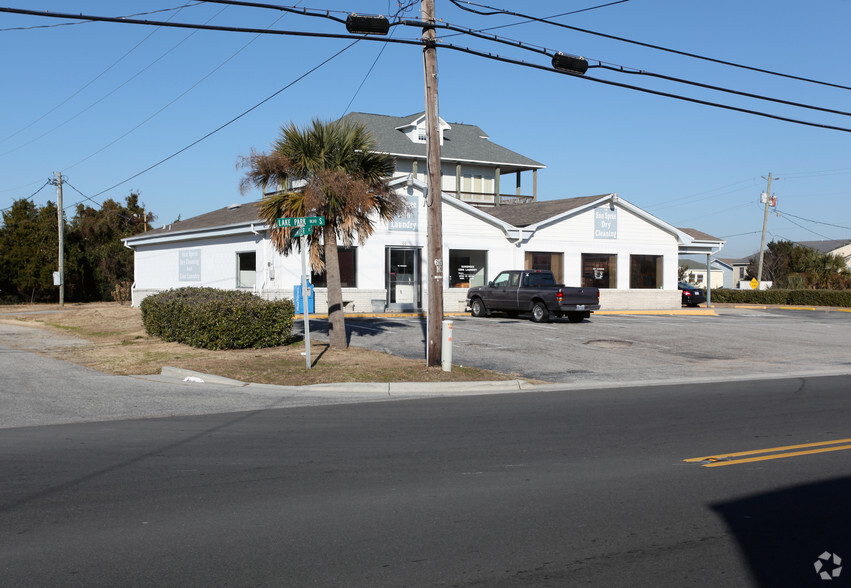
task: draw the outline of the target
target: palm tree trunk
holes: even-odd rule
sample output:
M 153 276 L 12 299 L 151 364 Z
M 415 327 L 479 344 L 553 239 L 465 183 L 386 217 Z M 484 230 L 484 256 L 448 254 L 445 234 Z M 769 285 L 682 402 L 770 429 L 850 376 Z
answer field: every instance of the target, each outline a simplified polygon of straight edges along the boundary
M 323 231 L 326 271 L 329 324 L 329 339 L 330 347 L 336 349 L 344 349 L 348 347 L 343 309 L 342 291 L 336 235 L 332 226 L 329 224 L 324 226 Z

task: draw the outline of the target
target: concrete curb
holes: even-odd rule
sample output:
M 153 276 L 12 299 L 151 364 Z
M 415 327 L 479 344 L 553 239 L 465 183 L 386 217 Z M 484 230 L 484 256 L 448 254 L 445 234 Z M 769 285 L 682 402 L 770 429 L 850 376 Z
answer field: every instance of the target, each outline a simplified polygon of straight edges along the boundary
M 455 382 L 398 382 L 388 383 L 350 382 L 318 384 L 299 386 L 247 383 L 193 371 L 166 367 L 161 376 L 132 376 L 138 378 L 152 381 L 185 383 L 189 386 L 202 385 L 225 385 L 241 388 L 245 393 L 276 395 L 284 393 L 307 397 L 349 399 L 357 398 L 364 401 L 382 399 L 411 399 L 448 396 L 452 395 L 471 396 L 525 392 L 543 392 L 577 390 L 598 390 L 655 386 L 667 386 L 762 380 L 775 380 L 802 377 L 851 376 L 851 368 L 841 368 L 830 370 L 793 369 L 783 373 L 756 373 L 739 375 L 687 377 L 671 379 L 632 381 L 607 380 L 595 383 L 587 382 L 557 382 L 545 384 L 532 384 L 523 380 Z M 188 375 L 196 377 L 201 381 L 182 380 Z
M 244 388 L 254 391 L 290 391 L 314 395 L 337 394 L 342 390 L 351 393 L 389 397 L 396 396 L 417 396 L 442 395 L 462 392 L 466 395 L 487 394 L 499 392 L 512 392 L 536 389 L 540 386 L 519 379 L 500 381 L 421 382 L 348 382 L 313 384 L 301 386 L 290 386 L 270 384 L 248 383 L 237 380 L 176 367 L 164 366 L 159 376 L 134 376 L 143 379 L 162 381 L 178 381 L 190 384 L 210 384 Z

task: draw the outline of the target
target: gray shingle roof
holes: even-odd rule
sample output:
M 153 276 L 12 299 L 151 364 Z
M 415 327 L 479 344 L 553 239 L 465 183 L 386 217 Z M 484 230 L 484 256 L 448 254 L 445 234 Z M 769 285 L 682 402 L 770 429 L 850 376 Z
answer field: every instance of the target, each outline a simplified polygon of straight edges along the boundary
M 718 238 L 698 230 L 691 228 L 678 228 L 680 231 L 687 234 L 693 238 L 697 240 L 706 241 L 723 241 L 723 239 Z
M 796 242 L 796 244 L 812 249 L 821 253 L 828 253 L 845 246 L 851 243 L 851 239 L 846 239 L 842 240 L 833 240 L 811 241 L 806 241 Z
M 582 197 L 518 204 L 510 204 L 489 208 L 485 212 L 516 227 L 524 227 L 529 226 L 590 203 L 609 194 L 592 196 Z
M 545 168 L 543 164 L 489 141 L 486 133 L 477 126 L 459 123 L 448 123 L 452 127 L 444 131 L 444 141 L 440 148 L 442 161 L 464 161 L 500 165 L 502 173 L 541 168 Z M 363 123 L 376 139 L 379 151 L 425 160 L 426 156 L 426 144 L 413 142 L 399 128 L 407 125 L 420 117 L 423 113 L 400 117 L 354 112 L 346 115 L 340 119 Z
M 169 224 L 145 233 L 144 236 L 151 236 L 173 232 L 197 230 L 257 222 L 262 222 L 259 209 L 260 201 L 233 205 L 184 220 Z

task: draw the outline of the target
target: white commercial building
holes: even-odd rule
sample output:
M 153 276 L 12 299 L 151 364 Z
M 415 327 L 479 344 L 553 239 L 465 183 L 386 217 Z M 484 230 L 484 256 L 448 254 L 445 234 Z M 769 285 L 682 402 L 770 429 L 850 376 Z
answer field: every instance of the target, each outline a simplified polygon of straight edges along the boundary
M 536 171 L 544 166 L 490 142 L 477 126 L 441 123 L 443 141 L 455 147 L 442 149 L 443 181 L 443 283 L 444 307 L 447 312 L 464 310 L 466 288 L 484 284 L 502 270 L 524 268 L 553 270 L 559 283 L 600 287 L 602 309 L 668 309 L 680 307 L 681 299 L 677 286 L 679 254 L 714 254 L 725 242 L 695 230 L 675 228 L 614 194 L 544 201 L 520 193 L 520 172 Z M 135 272 L 132 301 L 137 306 L 146 295 L 187 285 L 246 290 L 268 299 L 292 298 L 301 281 L 301 262 L 298 253 L 285 257 L 274 250 L 269 235 L 274 228 L 261 221 L 257 202 L 234 205 L 125 239 L 125 244 L 134 250 Z M 421 114 L 400 118 L 354 113 L 379 139 L 379 149 L 395 155 L 398 173 L 390 183 L 409 203 L 409 213 L 388 223 L 377 221 L 375 233 L 365 242 L 339 250 L 345 311 L 352 313 L 423 309 L 427 299 L 426 224 L 425 146 L 420 141 Z M 322 275 L 311 277 L 315 288 L 315 312 L 327 312 L 327 296 Z M 501 195 L 500 179 L 504 173 L 516 174 L 516 194 Z

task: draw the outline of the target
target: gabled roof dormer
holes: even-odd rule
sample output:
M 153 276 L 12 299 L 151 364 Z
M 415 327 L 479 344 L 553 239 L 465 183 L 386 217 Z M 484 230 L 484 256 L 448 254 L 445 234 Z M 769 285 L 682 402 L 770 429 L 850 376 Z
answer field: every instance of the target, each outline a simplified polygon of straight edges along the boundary
M 401 131 L 411 142 L 425 144 L 426 142 L 426 115 L 423 113 L 403 125 L 396 127 L 396 131 Z M 439 139 L 440 145 L 444 145 L 444 131 L 453 128 L 441 118 L 438 117 L 438 123 Z

